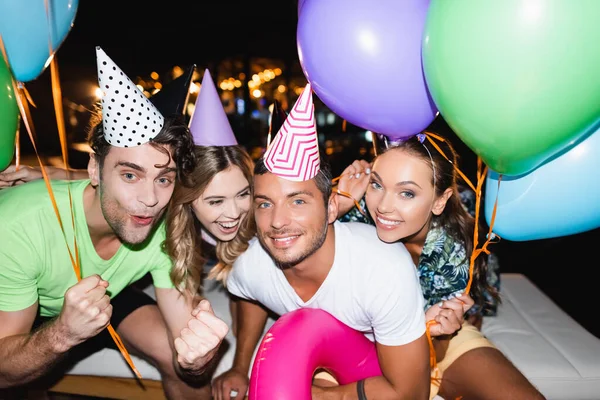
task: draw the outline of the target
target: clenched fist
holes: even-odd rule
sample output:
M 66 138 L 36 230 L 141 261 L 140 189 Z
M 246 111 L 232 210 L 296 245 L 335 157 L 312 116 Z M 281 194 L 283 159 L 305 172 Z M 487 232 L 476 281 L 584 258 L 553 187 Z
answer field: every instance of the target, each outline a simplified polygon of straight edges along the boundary
M 175 339 L 174 343 L 177 354 L 177 360 L 181 367 L 186 370 L 197 371 L 202 371 L 206 364 L 211 360 L 229 329 L 227 324 L 216 316 L 210 304 L 207 300 L 202 300 L 192 312 L 192 317 L 188 322 L 187 326 L 181 330 L 180 336 Z
M 98 275 L 92 275 L 83 279 L 66 291 L 64 298 L 64 304 L 60 314 L 57 319 L 56 323 L 64 336 L 67 349 L 81 343 L 90 338 L 95 336 L 108 326 L 112 313 L 112 307 L 109 296 L 105 293 L 109 283 L 104 280 Z

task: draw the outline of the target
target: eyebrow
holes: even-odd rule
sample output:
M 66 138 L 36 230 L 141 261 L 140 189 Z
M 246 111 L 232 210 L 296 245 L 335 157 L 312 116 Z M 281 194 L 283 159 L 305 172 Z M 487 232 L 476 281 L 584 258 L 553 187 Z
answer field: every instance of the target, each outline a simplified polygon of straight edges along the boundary
M 141 166 L 134 163 L 123 161 L 119 161 L 114 165 L 117 166 L 122 166 L 126 167 L 142 172 L 147 172 L 145 168 L 141 167 Z
M 314 198 L 314 196 L 312 192 L 308 191 L 297 191 L 295 192 L 290 193 L 285 197 L 290 198 L 295 197 L 300 195 L 304 195 Z
M 205 200 L 212 200 L 219 199 L 223 199 L 227 196 L 220 196 L 214 195 L 216 196 L 209 196 L 202 198 Z M 241 194 L 244 192 L 249 190 L 250 186 L 248 185 L 237 193 L 236 192 L 236 196 Z
M 395 184 L 396 187 L 400 186 L 409 185 L 413 185 L 418 187 L 421 188 L 416 182 L 409 180 L 404 180 L 406 181 L 401 181 Z M 374 171 L 371 172 L 371 173 L 377 180 L 382 181 L 381 177 Z
M 286 198 L 291 198 L 295 197 L 299 195 L 305 195 L 314 198 L 314 194 L 309 191 L 296 191 L 286 195 Z M 274 202 L 268 196 L 260 194 L 255 194 L 254 197 L 255 201 L 257 199 L 262 199 L 270 202 Z
M 118 161 L 115 166 L 120 166 L 127 167 L 147 174 L 147 170 L 141 166 L 137 164 L 125 161 Z M 176 172 L 177 170 L 176 168 L 172 167 L 162 169 L 159 173 L 158 176 L 162 176 L 172 172 Z

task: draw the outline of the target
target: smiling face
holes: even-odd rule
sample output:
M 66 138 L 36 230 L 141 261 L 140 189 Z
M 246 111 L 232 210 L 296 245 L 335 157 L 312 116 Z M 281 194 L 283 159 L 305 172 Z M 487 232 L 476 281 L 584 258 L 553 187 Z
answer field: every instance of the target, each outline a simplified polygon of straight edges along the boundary
M 159 221 L 164 212 L 173 192 L 176 175 L 176 167 L 172 157 L 147 143 L 143 145 L 128 148 L 112 147 L 105 157 L 101 169 L 92 156 L 88 168 L 92 185 L 97 186 L 103 215 L 109 225 L 122 242 L 132 244 L 142 243 L 148 236 L 153 228 Z
M 248 181 L 239 167 L 233 165 L 228 168 L 216 174 L 207 186 L 201 196 L 192 203 L 192 208 L 195 215 L 204 228 L 220 241 L 229 241 L 233 239 L 238 232 L 240 225 L 247 216 L 251 206 L 250 187 Z
M 394 149 L 386 152 L 378 157 L 373 166 L 369 185 L 366 195 L 366 202 L 372 218 L 376 223 L 377 233 L 380 239 L 385 242 L 393 242 L 401 240 L 409 240 L 413 237 L 426 235 L 433 214 L 438 215 L 442 212 L 451 191 L 439 197 L 434 196 L 433 171 L 430 164 L 406 151 L 399 149 Z
M 257 235 L 261 243 L 278 265 L 283 269 L 294 267 L 311 256 L 321 248 L 327 236 L 328 225 L 337 214 L 337 209 L 333 210 L 332 201 L 326 202 L 314 179 L 308 181 L 298 182 L 290 181 L 279 177 L 271 173 L 254 176 L 254 202 L 255 218 L 257 226 Z

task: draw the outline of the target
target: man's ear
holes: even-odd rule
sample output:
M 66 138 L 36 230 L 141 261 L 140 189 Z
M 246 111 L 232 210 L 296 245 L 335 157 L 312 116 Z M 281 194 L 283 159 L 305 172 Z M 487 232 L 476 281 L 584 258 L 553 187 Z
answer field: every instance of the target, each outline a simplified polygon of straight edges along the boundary
M 445 190 L 443 194 L 434 201 L 432 212 L 434 214 L 437 216 L 441 215 L 444 210 L 448 200 L 453 194 L 453 188 L 449 188 Z
M 329 198 L 328 205 L 328 223 L 330 224 L 336 221 L 338 217 L 338 196 L 336 192 L 332 192 Z
M 87 168 L 92 187 L 94 187 L 98 186 L 100 178 L 99 176 L 100 174 L 100 167 L 97 162 L 95 154 L 91 153 L 90 152 L 90 157 Z

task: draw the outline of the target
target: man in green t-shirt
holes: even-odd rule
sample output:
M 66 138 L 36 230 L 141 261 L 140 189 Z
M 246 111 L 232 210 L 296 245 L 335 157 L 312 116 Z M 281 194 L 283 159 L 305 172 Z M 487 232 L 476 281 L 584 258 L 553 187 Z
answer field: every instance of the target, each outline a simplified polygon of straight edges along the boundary
M 164 117 L 102 50 L 97 48 L 99 83 L 105 93 L 102 102 L 102 119 L 91 129 L 90 142 L 94 152 L 88 165 L 89 180 L 67 181 L 51 181 L 53 199 L 42 180 L 0 190 L 0 356 L 0 389 L 24 385 L 52 371 L 68 352 L 102 336 L 109 337 L 106 330 L 109 323 L 116 329 L 127 348 L 143 355 L 159 369 L 167 397 L 175 399 L 202 398 L 202 391 L 185 382 L 204 382 L 203 376 L 228 330 L 227 324 L 215 316 L 208 301 L 196 299 L 172 286 L 170 277 L 171 261 L 162 249 L 165 233 L 163 216 L 177 181 L 194 167 L 193 143 L 188 128 L 181 116 Z M 129 285 L 150 273 L 156 292 L 157 305 L 140 297 Z M 78 259 L 82 278 L 78 282 L 72 259 Z

